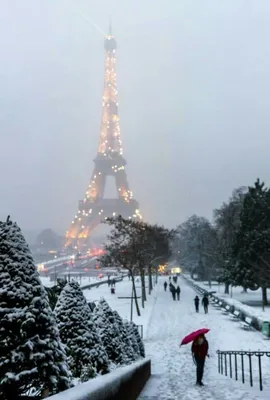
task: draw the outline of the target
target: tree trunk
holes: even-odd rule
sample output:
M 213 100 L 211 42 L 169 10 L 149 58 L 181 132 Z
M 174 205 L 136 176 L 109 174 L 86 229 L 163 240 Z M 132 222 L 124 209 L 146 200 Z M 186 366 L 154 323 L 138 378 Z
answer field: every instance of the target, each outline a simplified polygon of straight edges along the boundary
M 141 279 L 141 294 L 142 308 L 144 308 L 144 302 L 146 301 L 146 297 L 145 280 L 145 275 L 144 271 L 141 271 L 140 275 Z
M 145 271 L 143 271 L 143 291 L 144 301 L 147 301 L 146 287 L 145 276 Z
M 148 268 L 148 273 L 149 283 L 148 281 L 149 289 L 149 295 L 150 295 L 153 289 L 153 282 L 152 275 L 152 271 L 151 264 Z
M 132 282 L 133 288 L 133 294 L 135 302 L 136 309 L 137 313 L 137 316 L 140 316 L 141 315 L 138 302 L 137 294 L 136 290 L 135 283 L 134 275 L 132 273 L 131 275 Z
M 224 292 L 225 294 L 229 294 L 229 289 L 230 285 L 227 283 L 225 283 L 225 288 Z
M 208 266 L 207 271 L 208 284 L 209 288 L 212 288 L 212 284 L 211 280 L 212 278 L 211 274 L 211 270 Z
M 264 306 L 268 305 L 267 290 L 267 288 L 266 287 L 262 287 L 262 296 L 263 310 L 264 312 Z

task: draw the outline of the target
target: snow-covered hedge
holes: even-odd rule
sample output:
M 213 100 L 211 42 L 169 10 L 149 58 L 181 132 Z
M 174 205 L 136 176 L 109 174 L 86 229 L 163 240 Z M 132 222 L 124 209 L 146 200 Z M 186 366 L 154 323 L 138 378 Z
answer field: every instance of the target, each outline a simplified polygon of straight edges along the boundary
M 136 400 L 138 396 L 151 374 L 151 364 L 150 360 L 144 359 L 144 360 L 136 362 L 128 366 L 121 367 L 106 375 L 98 377 L 56 395 L 49 397 L 50 400 L 104 400 L 119 399 Z
M 79 283 L 72 281 L 65 286 L 60 295 L 56 304 L 54 311 L 62 342 L 66 347 L 66 352 L 68 356 L 68 363 L 74 377 L 85 381 L 99 374 L 105 374 L 109 372 L 109 362 L 107 354 L 95 326 L 92 321 L 92 315 L 89 307 L 81 289 Z
M 41 282 L 29 248 L 21 231 L 17 224 L 11 221 L 8 216 L 7 222 L 0 222 L 0 339 L 1 348 L 0 369 L 0 399 L 17 399 L 31 389 L 39 390 L 44 393 L 48 392 L 52 394 L 71 387 L 71 375 L 68 369 L 66 354 L 60 338 L 55 318 L 49 304 L 47 293 Z

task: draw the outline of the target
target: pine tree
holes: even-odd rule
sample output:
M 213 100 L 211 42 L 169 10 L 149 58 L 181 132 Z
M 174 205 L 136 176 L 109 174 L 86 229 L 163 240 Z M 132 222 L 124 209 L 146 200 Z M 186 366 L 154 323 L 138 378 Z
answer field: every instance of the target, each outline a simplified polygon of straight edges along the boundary
M 70 282 L 65 286 L 60 295 L 54 310 L 62 341 L 66 346 L 66 350 L 68 357 L 69 364 L 74 376 L 80 378 L 84 381 L 93 377 L 98 373 L 104 374 L 109 371 L 107 354 L 96 331 L 95 326 L 91 320 L 91 312 L 86 300 L 80 287 L 77 282 Z
M 97 327 L 100 337 L 109 357 L 110 361 L 117 365 L 120 364 L 124 364 L 124 356 L 123 354 L 121 337 L 120 333 L 115 322 L 115 318 L 113 312 L 109 306 L 105 299 L 101 299 L 95 309 L 93 313 L 93 320 Z
M 270 251 L 269 247 L 270 237 L 270 191 L 264 184 L 257 180 L 253 187 L 249 187 L 243 203 L 243 206 L 240 217 L 240 225 L 233 248 L 233 253 L 235 261 L 235 267 L 233 271 L 234 284 L 242 285 L 245 288 L 256 289 L 261 286 L 263 297 L 263 304 L 267 303 L 266 289 L 270 286 Z
M 220 256 L 219 264 L 221 268 L 218 279 L 220 283 L 225 283 L 225 293 L 229 295 L 229 287 L 233 282 L 233 277 L 232 275 L 234 267 L 234 262 L 232 254 L 232 250 L 236 237 L 236 235 L 240 227 L 240 217 L 243 207 L 243 203 L 248 189 L 245 187 L 239 187 L 232 192 L 232 195 L 227 203 L 224 202 L 220 208 L 214 210 L 214 218 L 218 239 L 218 244 L 217 248 Z
M 118 313 L 117 311 L 113 311 L 113 313 L 115 320 L 116 325 L 117 323 L 117 328 L 120 333 L 121 337 L 123 350 L 124 356 L 124 362 L 125 364 L 129 364 L 135 361 L 136 357 L 133 349 L 132 344 L 125 326 L 122 319 Z
M 67 367 L 65 351 L 61 343 L 55 319 L 49 304 L 47 293 L 41 282 L 28 246 L 17 224 L 12 222 L 8 218 L 6 223 L 0 223 L 0 289 L 1 293 L 0 304 L 0 341 L 1 345 L 0 360 L 0 395 L 1 399 L 14 399 L 27 392 L 34 389 L 41 392 L 46 391 L 53 394 L 71 387 L 71 375 Z
M 139 344 L 137 340 L 137 337 L 135 336 L 133 327 L 131 322 L 125 320 L 124 323 L 128 336 L 129 339 L 132 345 L 133 351 L 135 355 L 135 359 L 138 360 L 140 357 L 140 351 Z
M 144 358 L 145 356 L 145 350 L 143 342 L 139 333 L 137 325 L 133 322 L 129 323 L 131 324 L 133 331 L 135 337 L 138 344 L 139 352 L 140 356 Z

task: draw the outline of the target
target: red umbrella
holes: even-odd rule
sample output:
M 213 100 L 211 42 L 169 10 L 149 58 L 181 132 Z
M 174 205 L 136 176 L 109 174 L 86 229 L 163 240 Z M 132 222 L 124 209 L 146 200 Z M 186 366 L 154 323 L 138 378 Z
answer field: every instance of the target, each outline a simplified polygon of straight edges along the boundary
M 185 337 L 184 338 L 179 346 L 187 344 L 195 340 L 198 336 L 203 335 L 209 332 L 210 329 L 206 328 L 202 328 L 198 330 L 191 333 Z

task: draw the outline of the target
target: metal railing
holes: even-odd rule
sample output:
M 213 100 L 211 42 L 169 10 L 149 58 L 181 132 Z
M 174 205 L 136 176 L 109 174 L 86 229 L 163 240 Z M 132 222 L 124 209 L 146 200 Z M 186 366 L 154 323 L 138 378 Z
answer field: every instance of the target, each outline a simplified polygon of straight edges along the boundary
M 263 389 L 263 383 L 262 360 L 263 356 L 270 357 L 270 352 L 260 351 L 223 351 L 217 350 L 218 358 L 218 372 L 223 375 L 228 376 L 228 375 L 236 380 L 240 380 L 241 378 L 243 385 L 246 381 L 247 375 L 251 387 L 253 387 L 254 379 L 254 374 L 259 383 L 259 387 L 261 392 Z M 254 365 L 256 361 L 258 367 L 258 371 L 254 372 Z M 248 371 L 246 371 L 245 367 L 247 364 Z
M 185 276 L 183 276 L 187 284 L 188 284 L 198 293 L 202 295 L 205 294 L 209 295 L 211 299 L 215 300 L 217 303 L 220 302 L 222 303 L 221 309 L 225 309 L 227 305 L 228 306 L 230 307 L 230 312 L 232 315 L 235 311 L 239 311 L 240 315 L 239 316 L 239 320 L 244 322 L 247 317 L 252 319 L 251 326 L 256 330 L 261 332 L 262 326 L 262 320 L 254 314 L 251 312 L 247 313 L 242 306 L 244 304 L 238 301 L 237 302 L 237 306 L 236 303 L 230 303 L 227 299 L 220 296 L 219 295 L 202 288 L 198 285 Z M 268 335 L 264 335 L 270 338 L 270 334 Z
M 87 284 L 83 286 L 81 286 L 81 288 L 82 290 L 89 289 L 96 287 L 97 288 L 101 285 L 108 284 L 108 279 L 104 280 L 103 280 L 93 283 Z M 116 283 L 119 282 L 121 282 L 123 279 L 123 277 L 118 277 L 116 278 L 115 279 Z M 126 276 L 125 274 L 124 277 Z

